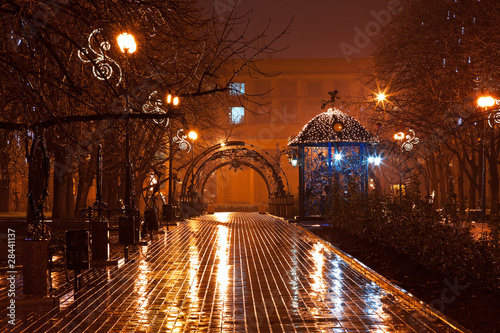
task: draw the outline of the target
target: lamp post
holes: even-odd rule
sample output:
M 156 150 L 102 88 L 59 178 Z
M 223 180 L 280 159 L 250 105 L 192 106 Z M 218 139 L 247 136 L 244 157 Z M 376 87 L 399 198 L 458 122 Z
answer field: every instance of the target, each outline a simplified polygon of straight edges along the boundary
M 168 191 L 167 222 L 167 231 L 168 229 L 168 222 L 173 220 L 174 211 L 173 206 L 174 202 L 173 201 L 173 184 L 174 186 L 173 179 L 173 123 L 171 119 L 169 122 L 170 130 L 169 153 L 169 187 Z M 173 105 L 174 107 L 178 106 L 180 102 L 179 97 L 168 94 L 166 98 L 167 103 L 170 110 L 170 106 Z
M 191 151 L 192 153 L 191 159 L 192 169 L 191 181 L 192 189 L 191 191 L 192 201 L 194 201 L 194 164 L 193 166 L 194 160 L 194 143 L 198 136 L 196 132 L 194 131 L 190 131 L 188 134 L 189 139 L 191 139 L 192 143 Z
M 485 202 L 486 198 L 486 159 L 485 148 L 486 120 L 483 120 L 482 137 L 482 174 L 481 197 L 481 218 L 484 219 L 485 217 L 486 206 Z M 495 105 L 495 100 L 490 96 L 483 96 L 478 98 L 477 102 L 478 106 L 483 108 L 486 113 L 488 107 Z
M 130 144 L 129 123 L 128 116 L 126 119 L 125 142 L 126 166 L 125 189 L 125 206 L 127 210 L 134 208 L 134 203 L 132 197 L 132 186 L 131 182 L 132 182 L 131 176 L 132 170 L 130 155 Z M 126 56 L 128 61 L 128 55 L 134 53 L 137 48 L 134 37 L 127 33 L 122 33 L 117 37 L 117 41 L 120 49 Z M 129 112 L 129 102 L 128 91 L 126 97 L 126 109 L 127 115 Z
M 137 228 L 135 218 L 133 211 L 135 207 L 135 201 L 132 197 L 132 165 L 130 155 L 130 144 L 129 121 L 128 117 L 129 111 L 129 96 L 127 91 L 125 96 L 126 100 L 126 110 L 127 116 L 125 120 L 125 157 L 126 161 L 125 170 L 125 206 L 126 212 L 121 231 L 118 236 L 121 236 L 120 242 L 125 244 L 124 252 L 125 260 L 128 260 L 129 249 L 128 244 L 135 244 L 139 237 L 137 232 Z M 128 64 L 128 56 L 136 51 L 137 47 L 134 37 L 127 33 L 122 33 L 117 38 L 117 42 L 121 52 L 125 54 Z M 125 81 L 125 89 L 128 89 L 127 84 L 127 78 Z
M 399 191 L 400 203 L 402 200 L 402 184 L 401 165 L 402 165 L 401 160 L 401 152 L 399 152 L 398 157 L 398 163 L 399 183 Z M 403 132 L 399 132 L 394 135 L 394 139 L 399 142 L 401 143 L 401 141 L 405 138 L 405 134 Z

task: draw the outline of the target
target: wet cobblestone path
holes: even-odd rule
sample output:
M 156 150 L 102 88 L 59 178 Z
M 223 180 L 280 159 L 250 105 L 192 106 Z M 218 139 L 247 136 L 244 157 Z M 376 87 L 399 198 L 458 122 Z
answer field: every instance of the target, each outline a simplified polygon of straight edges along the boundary
M 218 213 L 183 222 L 171 232 L 159 236 L 133 261 L 117 267 L 102 268 L 80 291 L 61 303 L 59 307 L 39 313 L 19 314 L 14 331 L 19 332 L 299 332 L 450 332 L 454 330 L 442 322 L 426 315 L 419 308 L 392 294 L 354 269 L 321 241 L 293 225 L 270 216 L 253 213 Z M 3 323 L 2 329 L 13 329 Z M 6 317 L 2 310 L 2 323 Z

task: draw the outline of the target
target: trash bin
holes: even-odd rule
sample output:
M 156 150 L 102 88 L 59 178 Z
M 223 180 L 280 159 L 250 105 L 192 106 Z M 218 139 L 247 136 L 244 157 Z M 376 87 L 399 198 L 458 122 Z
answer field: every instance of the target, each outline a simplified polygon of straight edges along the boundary
M 89 269 L 90 265 L 89 256 L 89 232 L 85 230 L 78 230 L 74 231 L 66 231 L 66 265 L 68 270 L 73 270 L 78 271 L 82 270 Z
M 146 224 L 148 230 L 152 230 L 156 231 L 159 230 L 159 226 L 158 211 L 156 207 L 155 208 L 146 210 L 144 212 L 144 216 Z
M 174 209 L 172 204 L 166 204 L 162 205 L 163 220 L 168 221 L 173 221 L 174 219 Z
M 91 239 L 91 245 L 92 261 L 105 261 L 109 259 L 110 251 L 110 245 L 109 224 L 107 220 L 100 221 L 90 221 Z
M 124 244 L 137 244 L 140 240 L 140 224 L 136 216 L 122 216 L 118 218 L 119 230 L 119 243 Z

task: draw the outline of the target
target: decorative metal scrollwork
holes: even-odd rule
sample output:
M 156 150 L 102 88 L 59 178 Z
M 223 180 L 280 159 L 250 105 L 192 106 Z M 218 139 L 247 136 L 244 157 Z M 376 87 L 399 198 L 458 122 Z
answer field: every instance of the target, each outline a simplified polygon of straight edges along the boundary
M 178 144 L 180 149 L 183 150 L 187 150 L 188 154 L 191 150 L 191 146 L 189 142 L 186 139 L 188 136 L 181 133 L 185 130 L 181 129 L 177 131 L 177 136 L 173 138 L 173 142 Z
M 488 116 L 488 122 L 489 126 L 493 128 L 495 125 L 500 124 L 500 110 L 495 110 L 495 111 L 490 113 Z
M 121 83 L 122 77 L 122 72 L 121 68 L 116 61 L 104 54 L 104 51 L 108 51 L 111 46 L 109 42 L 105 41 L 100 43 L 99 47 L 95 48 L 96 40 L 96 35 L 101 32 L 102 29 L 96 29 L 88 36 L 88 47 L 82 49 L 78 51 L 78 56 L 83 63 L 92 63 L 93 67 L 92 72 L 95 77 L 100 80 L 109 80 L 116 71 L 118 74 L 118 81 L 115 86 L 117 86 Z
M 406 140 L 402 145 L 401 147 L 402 151 L 406 151 L 408 152 L 412 150 L 415 144 L 419 143 L 419 138 L 416 137 L 415 132 L 411 129 L 408 131 L 412 133 L 412 135 L 408 134 L 406 136 Z
M 157 91 L 153 91 L 149 96 L 148 100 L 142 107 L 143 111 L 147 113 L 156 113 L 160 114 L 161 113 L 165 114 L 168 112 L 162 108 L 163 104 L 162 100 L 156 97 L 158 92 Z M 165 122 L 166 127 L 169 123 L 169 118 L 166 118 L 162 119 L 153 119 L 156 123 L 160 124 Z

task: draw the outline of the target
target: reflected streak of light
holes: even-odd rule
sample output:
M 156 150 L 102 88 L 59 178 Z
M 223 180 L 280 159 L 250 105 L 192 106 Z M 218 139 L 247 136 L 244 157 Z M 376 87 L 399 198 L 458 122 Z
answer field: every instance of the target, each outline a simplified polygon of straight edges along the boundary
M 220 225 L 218 227 L 218 239 L 217 237 L 219 247 L 217 251 L 217 256 L 219 260 L 217 275 L 217 283 L 219 287 L 220 295 L 220 300 L 223 304 L 226 299 L 229 274 L 228 256 L 228 250 L 229 246 L 228 241 L 228 227 Z
M 190 280 L 189 296 L 193 304 L 193 306 L 197 306 L 199 300 L 198 297 L 199 282 L 198 280 L 197 273 L 200 265 L 199 258 L 199 253 L 198 249 L 196 245 L 196 241 L 193 237 L 190 240 L 190 247 L 189 254 L 190 252 L 189 261 L 189 282 Z
M 297 257 L 298 259 L 297 242 L 295 241 L 294 240 L 293 245 L 291 252 L 292 254 L 291 258 L 292 260 L 292 268 L 290 272 L 291 277 L 290 282 L 290 283 L 292 287 L 293 294 L 292 299 L 292 306 L 296 308 L 298 308 L 299 304 L 298 302 L 299 296 L 299 276 L 297 272 L 298 272 L 298 262 Z
M 325 292 L 325 285 L 323 277 L 323 269 L 325 262 L 325 257 L 323 253 L 323 249 L 324 247 L 322 243 L 315 243 L 311 252 L 315 265 L 315 271 L 311 274 L 314 281 L 314 283 L 312 286 L 314 292 L 318 293 Z
M 145 317 L 147 316 L 148 312 L 149 301 L 148 297 L 147 287 L 149 280 L 150 271 L 148 263 L 143 260 L 139 266 L 139 274 L 135 281 L 134 292 L 138 293 L 137 294 L 137 302 L 139 305 L 137 312 L 141 315 L 140 325 L 147 325 L 148 322 Z
M 229 217 L 230 213 L 226 212 L 217 212 L 214 214 L 218 221 L 220 222 L 227 223 L 229 221 Z

